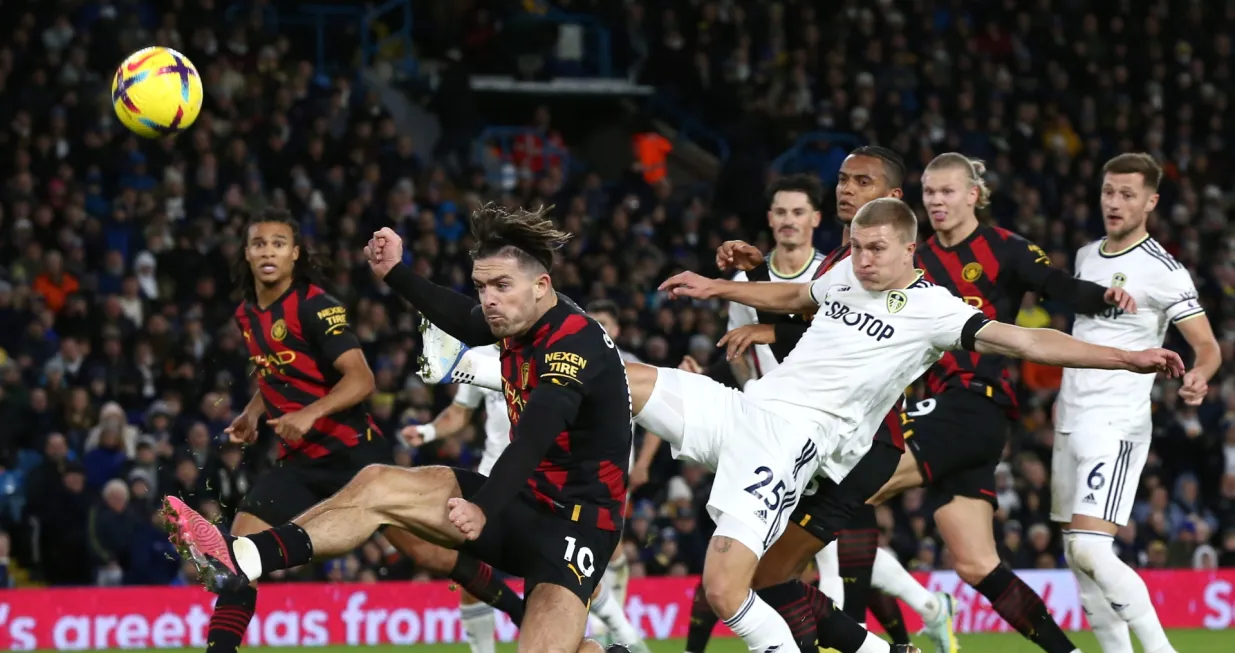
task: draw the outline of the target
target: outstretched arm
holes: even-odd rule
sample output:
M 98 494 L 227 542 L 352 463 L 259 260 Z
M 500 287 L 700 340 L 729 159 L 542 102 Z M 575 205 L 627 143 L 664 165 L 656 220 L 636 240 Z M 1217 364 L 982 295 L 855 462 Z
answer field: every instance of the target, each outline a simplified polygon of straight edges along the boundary
M 811 295 L 811 284 L 782 282 L 738 282 L 716 279 L 709 279 L 692 272 L 684 272 L 672 277 L 661 284 L 660 289 L 675 298 L 712 299 L 722 299 L 748 306 L 760 311 L 775 313 L 798 313 L 816 309 L 818 304 Z
M 365 255 L 375 275 L 382 279 L 398 294 L 410 303 L 432 323 L 470 347 L 482 346 L 498 342 L 486 323 L 478 302 L 462 294 L 436 284 L 415 273 L 411 268 L 401 262 L 403 251 L 401 238 L 391 229 L 384 228 L 377 232 L 365 248 Z
M 1090 281 L 1079 279 L 1051 265 L 1050 260 L 1046 253 L 1034 243 L 1019 237 L 1012 237 L 1006 242 L 1008 249 L 1008 262 L 1025 289 L 1040 293 L 1049 299 L 1063 304 L 1080 314 L 1091 315 L 1099 313 L 1114 305 L 1130 313 L 1136 313 L 1136 303 L 1126 292 L 1118 288 L 1108 288 Z
M 1078 368 L 1125 370 L 1141 373 L 1161 372 L 1171 376 L 1182 376 L 1184 367 L 1179 355 L 1164 349 L 1152 349 L 1136 352 L 1089 343 L 1052 329 L 1028 329 L 1008 324 L 990 321 L 976 330 L 972 336 L 962 338 L 962 345 L 979 353 L 989 353 L 1013 357 L 1049 365 Z M 965 341 L 972 337 L 972 346 Z

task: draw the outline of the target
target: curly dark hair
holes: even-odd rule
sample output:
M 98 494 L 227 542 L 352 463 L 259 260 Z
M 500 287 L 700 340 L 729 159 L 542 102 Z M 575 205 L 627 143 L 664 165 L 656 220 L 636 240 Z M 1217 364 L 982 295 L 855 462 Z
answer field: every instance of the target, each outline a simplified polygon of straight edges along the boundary
M 275 223 L 288 225 L 293 233 L 294 245 L 300 248 L 300 256 L 294 265 L 293 274 L 294 282 L 306 283 L 319 286 L 331 293 L 330 278 L 333 266 L 329 257 L 315 251 L 304 243 L 301 236 L 299 223 L 285 210 L 269 209 L 259 214 L 249 216 L 244 227 L 246 242 L 241 248 L 239 255 L 232 265 L 232 277 L 236 287 L 236 293 L 242 298 L 249 301 L 256 301 L 256 281 L 250 264 L 245 257 L 248 233 L 252 226 L 264 223 Z
M 535 210 L 519 208 L 511 210 L 494 203 L 489 203 L 474 212 L 471 217 L 471 232 L 477 243 L 470 252 L 473 260 L 501 255 L 513 256 L 522 263 L 541 266 L 546 272 L 552 272 L 555 253 L 569 241 L 572 235 L 557 229 L 554 223 L 547 215 L 552 207 L 545 207 Z

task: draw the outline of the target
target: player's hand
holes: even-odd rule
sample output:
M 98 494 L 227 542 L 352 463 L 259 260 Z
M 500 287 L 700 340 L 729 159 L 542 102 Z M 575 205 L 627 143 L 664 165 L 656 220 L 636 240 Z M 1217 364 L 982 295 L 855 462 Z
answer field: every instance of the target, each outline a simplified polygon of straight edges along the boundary
M 403 243 L 400 236 L 387 226 L 374 233 L 372 238 L 364 249 L 365 257 L 375 275 L 383 279 L 403 257 Z
M 1197 370 L 1193 369 L 1184 374 L 1183 379 L 1183 383 L 1178 392 L 1180 398 L 1184 400 L 1185 404 L 1195 406 L 1200 405 L 1206 397 L 1208 392 L 1208 384 L 1206 379 Z
M 430 436 L 430 430 L 426 429 L 426 425 L 411 425 L 403 428 L 400 432 L 400 436 L 406 445 L 410 447 L 418 447 L 425 443 L 435 439 L 435 430 Z
M 637 463 L 631 467 L 628 484 L 628 492 L 634 492 L 640 487 L 648 482 L 650 477 L 650 471 L 647 465 Z
M 1126 313 L 1135 314 L 1137 310 L 1136 302 L 1133 298 L 1124 288 L 1112 287 L 1107 289 L 1104 294 L 1104 298 L 1107 304 L 1117 307 Z
M 743 326 L 728 332 L 718 342 L 717 347 L 727 346 L 726 358 L 730 360 L 742 355 L 752 346 L 756 344 L 771 344 L 775 342 L 775 330 L 773 325 L 767 324 L 752 324 Z
M 250 445 L 254 443 L 258 436 L 258 417 L 245 412 L 237 416 L 228 427 L 224 429 L 224 433 L 228 435 L 229 441 L 232 443 L 244 445 Z
M 691 355 L 686 355 L 679 364 L 678 369 L 694 374 L 702 374 L 704 370 L 702 366 Z
M 716 257 L 716 266 L 723 271 L 737 270 L 747 271 L 756 267 L 764 261 L 764 255 L 758 248 L 742 240 L 725 241 L 717 250 Z
M 484 513 L 478 506 L 461 498 L 450 498 L 447 503 L 449 510 L 448 517 L 451 523 L 459 529 L 467 540 L 477 540 L 486 522 L 486 517 Z
M 703 300 L 712 299 L 719 294 L 719 284 L 713 279 L 709 279 L 693 272 L 683 272 L 669 278 L 659 286 L 659 290 L 667 293 L 672 299 L 689 298 Z
M 273 428 L 276 434 L 286 442 L 299 442 L 307 432 L 311 430 L 317 418 L 307 410 L 299 410 L 267 421 L 267 424 Z
M 1154 348 L 1140 351 L 1128 352 L 1128 369 L 1132 371 L 1145 374 L 1154 373 L 1161 373 L 1170 378 L 1177 378 L 1184 374 L 1185 367 L 1179 355 L 1172 351 L 1160 348 Z

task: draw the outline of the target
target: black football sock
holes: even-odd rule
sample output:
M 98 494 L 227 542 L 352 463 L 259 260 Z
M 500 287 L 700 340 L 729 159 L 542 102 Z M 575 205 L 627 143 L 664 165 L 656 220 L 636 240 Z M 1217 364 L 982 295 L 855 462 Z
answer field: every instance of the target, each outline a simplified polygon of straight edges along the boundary
M 1069 653 L 1078 650 L 1052 618 L 1041 598 L 1027 585 L 1016 576 L 1013 571 L 1004 564 L 999 565 L 973 588 L 987 598 L 998 614 L 1021 634 L 1048 653 Z
M 309 563 L 313 556 L 313 547 L 308 534 L 300 526 L 293 523 L 289 523 L 246 536 L 256 547 L 261 561 L 263 576 L 275 571 L 292 568 Z
M 881 591 L 875 590 L 871 594 L 870 609 L 885 631 L 895 644 L 907 644 L 911 643 L 901 608 L 896 598 Z
M 257 598 L 257 589 L 251 586 L 247 586 L 236 592 L 225 591 L 219 594 L 214 610 L 210 618 L 207 633 L 207 653 L 235 653 L 243 642 L 247 628 L 254 615 Z
M 509 615 L 515 625 L 520 627 L 524 614 L 524 600 L 517 593 L 501 580 L 495 578 L 491 566 L 461 553 L 458 558 L 448 577 L 473 596 L 487 604 Z
M 703 653 L 709 642 L 713 631 L 719 619 L 715 614 L 707 600 L 702 583 L 696 585 L 694 597 L 692 604 L 685 651 L 687 653 Z
M 853 512 L 850 527 L 841 531 L 838 540 L 838 563 L 839 573 L 844 583 L 844 612 L 861 625 L 867 621 L 867 607 L 870 601 L 873 567 L 878 545 L 879 532 L 877 526 L 874 506 L 864 504 Z
M 817 653 L 818 649 L 816 642 L 818 638 L 817 625 L 813 610 L 806 597 L 805 584 L 795 581 L 791 581 L 759 590 L 756 593 L 760 598 L 776 610 L 789 626 L 797 646 L 802 653 Z
M 825 649 L 830 648 L 843 653 L 857 653 L 871 634 L 837 607 L 832 600 L 814 586 L 796 581 L 789 581 L 798 584 L 802 587 L 807 603 L 810 607 L 815 620 L 819 647 Z

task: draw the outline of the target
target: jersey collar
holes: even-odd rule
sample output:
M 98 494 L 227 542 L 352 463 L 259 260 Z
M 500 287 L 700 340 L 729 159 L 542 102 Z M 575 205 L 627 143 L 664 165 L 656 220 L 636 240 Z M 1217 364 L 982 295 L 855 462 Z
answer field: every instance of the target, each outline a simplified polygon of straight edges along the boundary
M 1104 258 L 1115 258 L 1127 253 L 1139 247 L 1151 237 L 1147 234 L 1134 243 L 1116 252 L 1106 252 L 1107 238 L 1103 238 L 1097 249 L 1100 256 Z

